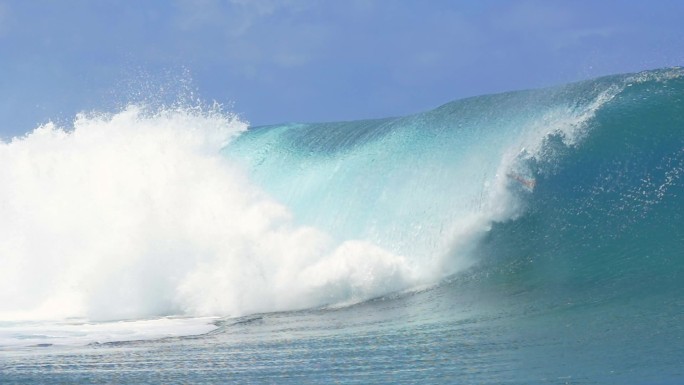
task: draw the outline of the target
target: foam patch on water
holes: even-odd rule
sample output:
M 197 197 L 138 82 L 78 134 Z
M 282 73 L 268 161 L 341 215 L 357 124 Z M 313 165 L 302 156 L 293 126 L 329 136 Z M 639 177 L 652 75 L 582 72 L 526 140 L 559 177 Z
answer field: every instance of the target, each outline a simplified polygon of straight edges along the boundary
M 48 348 L 54 346 L 67 346 L 121 342 L 152 340 L 204 334 L 216 329 L 217 318 L 208 317 L 196 318 L 166 318 L 130 321 L 105 322 L 97 323 L 82 320 L 78 321 L 50 322 L 29 322 L 0 324 L 0 349 L 33 348 Z

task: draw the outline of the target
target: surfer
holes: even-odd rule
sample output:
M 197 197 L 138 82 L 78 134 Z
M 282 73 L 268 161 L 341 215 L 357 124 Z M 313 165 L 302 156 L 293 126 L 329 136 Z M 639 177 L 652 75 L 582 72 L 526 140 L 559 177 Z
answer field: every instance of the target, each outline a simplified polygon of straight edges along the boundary
M 516 173 L 510 172 L 506 175 L 510 178 L 515 180 L 530 190 L 533 190 L 536 185 L 536 180 L 533 178 L 526 178 Z

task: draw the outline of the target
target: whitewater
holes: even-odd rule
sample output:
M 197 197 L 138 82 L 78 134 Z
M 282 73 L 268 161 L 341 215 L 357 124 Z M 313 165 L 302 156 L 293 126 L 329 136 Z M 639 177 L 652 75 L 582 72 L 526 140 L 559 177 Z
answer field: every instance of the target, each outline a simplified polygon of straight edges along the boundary
M 410 116 L 358 121 L 249 127 L 240 117 L 215 105 L 181 103 L 169 106 L 131 104 L 116 112 L 91 112 L 78 114 L 71 125 L 45 124 L 24 135 L 0 141 L 0 383 L 66 382 L 187 383 L 245 382 L 262 383 L 653 383 L 672 384 L 684 382 L 684 279 L 684 70 L 672 68 L 602 78 L 545 89 L 520 91 L 462 99 Z

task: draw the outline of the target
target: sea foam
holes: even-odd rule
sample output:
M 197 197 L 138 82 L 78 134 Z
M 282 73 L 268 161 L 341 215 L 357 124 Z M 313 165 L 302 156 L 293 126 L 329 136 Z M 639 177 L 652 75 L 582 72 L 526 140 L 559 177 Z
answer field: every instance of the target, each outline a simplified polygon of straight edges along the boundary
M 290 211 L 251 183 L 241 170 L 220 154 L 220 149 L 248 126 L 234 116 L 215 109 L 181 108 L 151 113 L 131 105 L 119 113 L 107 115 L 79 115 L 69 130 L 48 123 L 23 136 L 0 145 L 0 319 L 58 319 L 72 316 L 100 320 L 152 317 L 173 314 L 210 315 L 238 315 L 253 312 L 300 308 L 341 301 L 366 298 L 408 286 L 416 277 L 404 258 L 362 240 L 335 241 L 317 228 L 293 225 Z

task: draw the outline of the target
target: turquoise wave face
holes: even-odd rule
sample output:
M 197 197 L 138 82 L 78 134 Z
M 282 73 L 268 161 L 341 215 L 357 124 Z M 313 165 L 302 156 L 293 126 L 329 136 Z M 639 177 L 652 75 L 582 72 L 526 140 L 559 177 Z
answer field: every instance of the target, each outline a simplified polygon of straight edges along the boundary
M 670 282 L 678 280 L 671 268 L 681 271 L 682 229 L 682 173 L 684 169 L 684 70 L 670 69 L 630 75 L 613 76 L 554 88 L 486 96 L 453 102 L 426 113 L 406 117 L 354 122 L 284 125 L 253 128 L 229 145 L 225 153 L 241 162 L 255 181 L 291 209 L 299 222 L 321 228 L 341 239 L 367 239 L 393 252 L 408 256 L 415 264 L 431 266 L 447 275 L 461 271 L 463 266 L 476 266 L 476 270 L 506 271 L 524 281 L 583 283 L 628 275 L 670 273 Z

